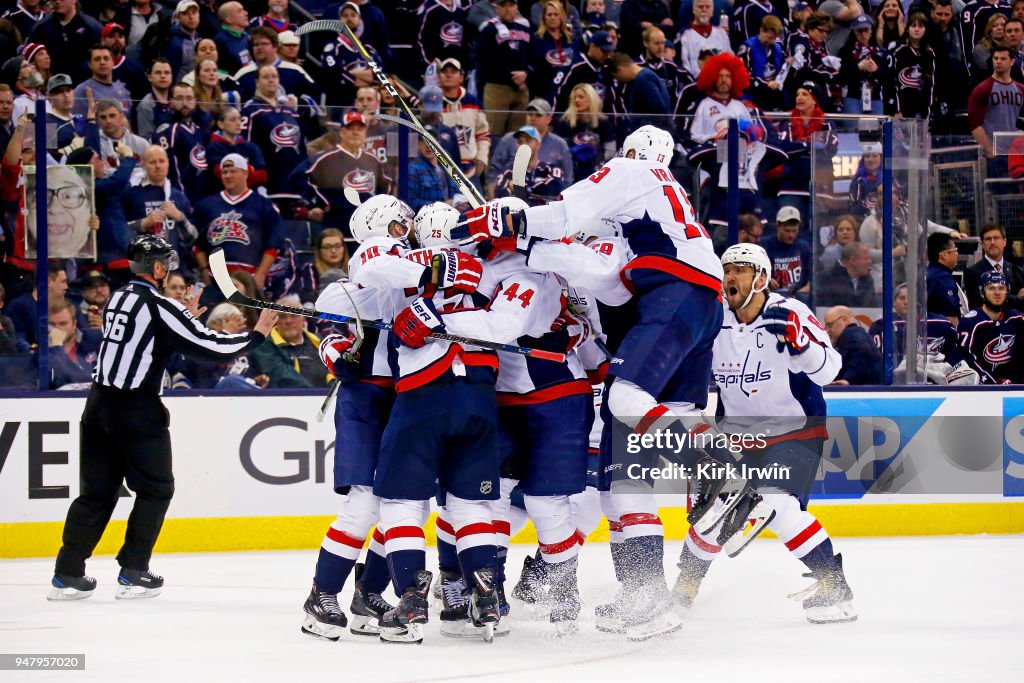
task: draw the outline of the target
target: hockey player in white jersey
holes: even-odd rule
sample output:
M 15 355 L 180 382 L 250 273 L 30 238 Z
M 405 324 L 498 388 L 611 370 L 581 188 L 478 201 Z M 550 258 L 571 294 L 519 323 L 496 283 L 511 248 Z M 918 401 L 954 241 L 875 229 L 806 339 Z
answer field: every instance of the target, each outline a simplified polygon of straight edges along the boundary
M 394 386 L 388 361 L 387 334 L 368 327 L 361 341 L 351 334 L 325 335 L 320 344 L 321 359 L 340 383 L 335 406 L 334 491 L 344 496 L 337 518 L 329 527 L 322 542 L 316 566 L 313 587 L 304 607 L 303 633 L 337 640 L 348 621 L 336 599 L 354 567 L 356 572 L 356 585 L 351 605 L 353 634 L 376 636 L 380 631 L 378 620 L 391 606 L 381 596 L 390 580 L 379 521 L 379 500 L 372 490 L 380 440 L 394 401 Z M 411 226 L 412 212 L 408 206 L 393 197 L 377 196 L 358 207 L 349 222 L 353 236 L 359 243 L 382 239 L 404 240 Z M 383 316 L 379 290 L 361 288 L 346 279 L 328 285 L 315 303 L 318 311 L 376 320 Z M 370 529 L 374 531 L 364 566 L 356 564 Z
M 623 156 L 610 160 L 602 169 L 564 191 L 562 200 L 510 215 L 493 203 L 470 212 L 469 234 L 476 238 L 491 238 L 494 249 L 516 249 L 528 253 L 533 239 L 561 240 L 578 231 L 578 227 L 613 221 L 635 255 L 620 273 L 624 281 L 635 293 L 637 320 L 617 350 L 609 375 L 613 377 L 604 407 L 607 415 L 637 433 L 646 433 L 661 421 L 698 413 L 706 406 L 713 342 L 721 326 L 721 267 L 705 228 L 697 222 L 685 192 L 668 169 L 675 143 L 668 132 L 646 125 L 628 136 L 622 147 Z M 617 467 L 610 443 L 602 449 L 602 488 L 611 488 L 623 534 L 624 584 L 618 595 L 615 611 L 628 638 L 640 640 L 677 630 L 681 625 L 666 584 L 662 565 L 664 532 L 650 482 L 622 477 L 626 468 Z M 504 228 L 509 227 L 512 237 L 504 237 Z
M 559 633 L 573 632 L 580 607 L 576 577 L 580 535 L 573 521 L 571 496 L 585 491 L 588 436 L 593 417 L 592 391 L 584 368 L 573 350 L 587 339 L 589 321 L 568 311 L 562 283 L 554 274 L 530 272 L 522 255 L 498 253 L 485 267 L 479 291 L 494 293 L 487 305 L 471 311 L 441 312 L 440 317 L 448 332 L 478 336 L 501 342 L 510 342 L 568 355 L 566 364 L 499 351 L 500 372 L 496 386 L 499 409 L 499 446 L 502 463 L 502 502 L 505 506 L 497 515 L 507 520 L 507 495 L 516 481 L 523 494 L 526 508 L 534 523 L 540 543 L 540 559 L 544 562 L 552 586 L 550 618 Z M 505 199 L 502 205 L 514 207 L 518 201 Z
M 693 602 L 701 581 L 724 545 L 735 556 L 763 527 L 773 530 L 791 553 L 806 565 L 816 582 L 803 601 L 807 619 L 813 623 L 852 621 L 857 619 L 839 555 L 834 554 L 830 538 L 817 519 L 806 509 L 807 497 L 817 470 L 827 432 L 825 425 L 826 408 L 821 388 L 833 380 L 841 367 L 841 358 L 831 345 L 827 332 L 804 304 L 768 291 L 772 263 L 763 248 L 752 243 L 730 246 L 723 255 L 726 308 L 722 331 L 714 345 L 713 372 L 719 391 L 719 429 L 725 432 L 762 435 L 763 446 L 743 452 L 742 462 L 770 472 L 772 464 L 780 467 L 778 476 L 753 479 L 753 490 L 737 504 L 738 514 L 725 517 L 715 527 L 700 535 L 692 526 L 680 558 L 681 572 L 673 592 L 686 608 Z M 770 511 L 748 514 L 760 494 Z

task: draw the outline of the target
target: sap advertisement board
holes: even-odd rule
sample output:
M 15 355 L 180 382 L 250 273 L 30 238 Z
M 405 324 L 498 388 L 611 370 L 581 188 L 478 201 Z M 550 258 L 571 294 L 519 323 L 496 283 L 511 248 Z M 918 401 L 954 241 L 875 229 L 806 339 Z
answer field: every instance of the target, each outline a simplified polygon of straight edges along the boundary
M 912 503 L 916 502 L 1021 500 L 1024 495 L 1024 392 L 987 391 L 923 392 L 905 393 L 829 393 L 829 436 L 811 495 L 820 502 Z M 189 518 L 328 515 L 336 511 L 337 497 L 332 488 L 334 428 L 329 418 L 320 424 L 314 419 L 323 397 L 266 395 L 238 397 L 165 397 L 171 416 L 176 491 L 168 518 Z M 78 431 L 84 397 L 0 399 L 0 523 L 63 521 L 70 501 L 78 494 Z M 114 519 L 127 519 L 130 493 L 124 489 Z

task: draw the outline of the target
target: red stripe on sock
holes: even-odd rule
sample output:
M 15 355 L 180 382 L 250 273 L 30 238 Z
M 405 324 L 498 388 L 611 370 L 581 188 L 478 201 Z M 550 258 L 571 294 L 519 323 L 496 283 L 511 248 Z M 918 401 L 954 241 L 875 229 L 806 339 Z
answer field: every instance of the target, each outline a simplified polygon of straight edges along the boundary
M 576 532 L 576 537 L 580 546 L 585 544 L 587 537 L 582 531 L 578 530 Z
M 495 533 L 500 534 L 507 536 L 511 536 L 511 527 L 509 522 L 501 520 L 493 520 L 492 525 Z
M 436 524 L 437 528 L 451 535 L 455 534 L 454 528 L 443 518 L 439 516 L 436 519 Z
M 539 543 L 541 553 L 552 555 L 561 553 L 566 551 L 578 544 L 579 540 L 577 534 L 574 533 L 572 536 L 560 542 L 552 544 Z
M 391 540 L 399 538 L 424 538 L 423 528 L 410 526 L 403 526 L 401 527 L 395 527 L 388 530 L 385 535 L 385 540 Z
M 819 521 L 816 520 L 796 536 L 784 544 L 790 551 L 794 551 L 815 534 L 822 529 Z
M 619 521 L 615 521 L 609 520 L 608 524 L 610 532 L 621 532 L 623 528 L 623 524 Z
M 659 516 L 648 513 L 631 513 L 620 516 L 620 523 L 622 528 L 642 524 L 646 524 L 663 525 Z
M 385 538 L 381 531 L 380 531 L 379 527 L 375 527 L 374 529 L 372 538 L 375 542 L 383 544 L 385 542 Z
M 690 527 L 689 532 L 689 536 L 698 548 L 708 553 L 720 553 L 721 547 L 710 543 L 701 538 L 697 533 L 693 527 Z
M 633 433 L 641 434 L 646 433 L 651 426 L 663 415 L 668 412 L 668 408 L 664 405 L 658 404 L 644 415 L 638 423 Z
M 457 540 L 476 534 L 494 534 L 494 529 L 493 524 L 489 522 L 477 522 L 459 528 L 455 534 Z
M 326 535 L 329 539 L 356 549 L 362 549 L 364 545 L 365 541 L 352 536 L 341 530 L 330 527 L 327 532 Z

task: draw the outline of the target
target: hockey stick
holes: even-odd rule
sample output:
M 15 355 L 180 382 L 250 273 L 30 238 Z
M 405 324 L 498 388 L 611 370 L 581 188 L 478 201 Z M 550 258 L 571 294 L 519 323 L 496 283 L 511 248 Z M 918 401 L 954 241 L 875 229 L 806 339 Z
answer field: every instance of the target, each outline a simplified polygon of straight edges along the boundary
M 209 255 L 209 263 L 215 282 L 228 302 L 250 308 L 271 310 L 287 314 L 340 323 L 357 323 L 357 318 L 298 307 L 294 307 L 256 299 L 247 296 L 238 291 L 230 277 L 223 251 L 218 249 Z M 566 362 L 566 354 L 466 337 L 438 332 L 429 334 L 430 338 L 492 350 L 519 354 L 534 358 L 564 363 Z M 367 327 L 391 332 L 394 326 L 390 323 L 375 320 L 362 322 Z
M 529 145 L 521 144 L 517 148 L 512 167 L 512 192 L 513 196 L 525 202 L 529 200 L 529 194 L 526 187 L 526 177 L 529 165 L 532 158 L 532 150 Z
M 299 35 L 319 31 L 329 31 L 342 34 L 352 43 L 371 69 L 379 83 L 394 99 L 406 116 L 420 127 L 420 133 L 426 143 L 461 193 L 468 197 L 474 209 L 487 203 L 478 189 L 470 183 L 469 179 L 460 168 L 447 154 L 434 137 L 424 130 L 416 115 L 401 96 L 388 77 L 348 26 L 343 22 L 336 20 L 317 20 L 303 25 L 295 33 Z

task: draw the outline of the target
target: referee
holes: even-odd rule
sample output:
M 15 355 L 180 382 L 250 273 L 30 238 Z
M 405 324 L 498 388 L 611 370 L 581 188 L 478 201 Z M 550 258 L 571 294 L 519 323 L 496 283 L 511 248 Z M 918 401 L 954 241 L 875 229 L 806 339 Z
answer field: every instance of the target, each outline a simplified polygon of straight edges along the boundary
M 160 236 L 145 234 L 135 237 L 127 249 L 134 280 L 111 296 L 103 312 L 103 338 L 81 423 L 81 493 L 69 508 L 48 600 L 72 600 L 90 597 L 98 582 L 85 574 L 85 564 L 102 536 L 116 504 L 122 479 L 135 494 L 134 506 L 128 520 L 124 543 L 117 557 L 120 566 L 116 598 L 148 598 L 159 594 L 164 579 L 149 572 L 149 562 L 174 490 L 168 413 L 159 397 L 166 365 L 171 354 L 179 352 L 225 361 L 259 345 L 272 329 L 278 314 L 264 309 L 251 334 L 223 334 L 210 330 L 197 320 L 199 302 L 192 300 L 187 308 L 157 291 L 169 273 L 178 267 L 178 257 L 172 246 Z

